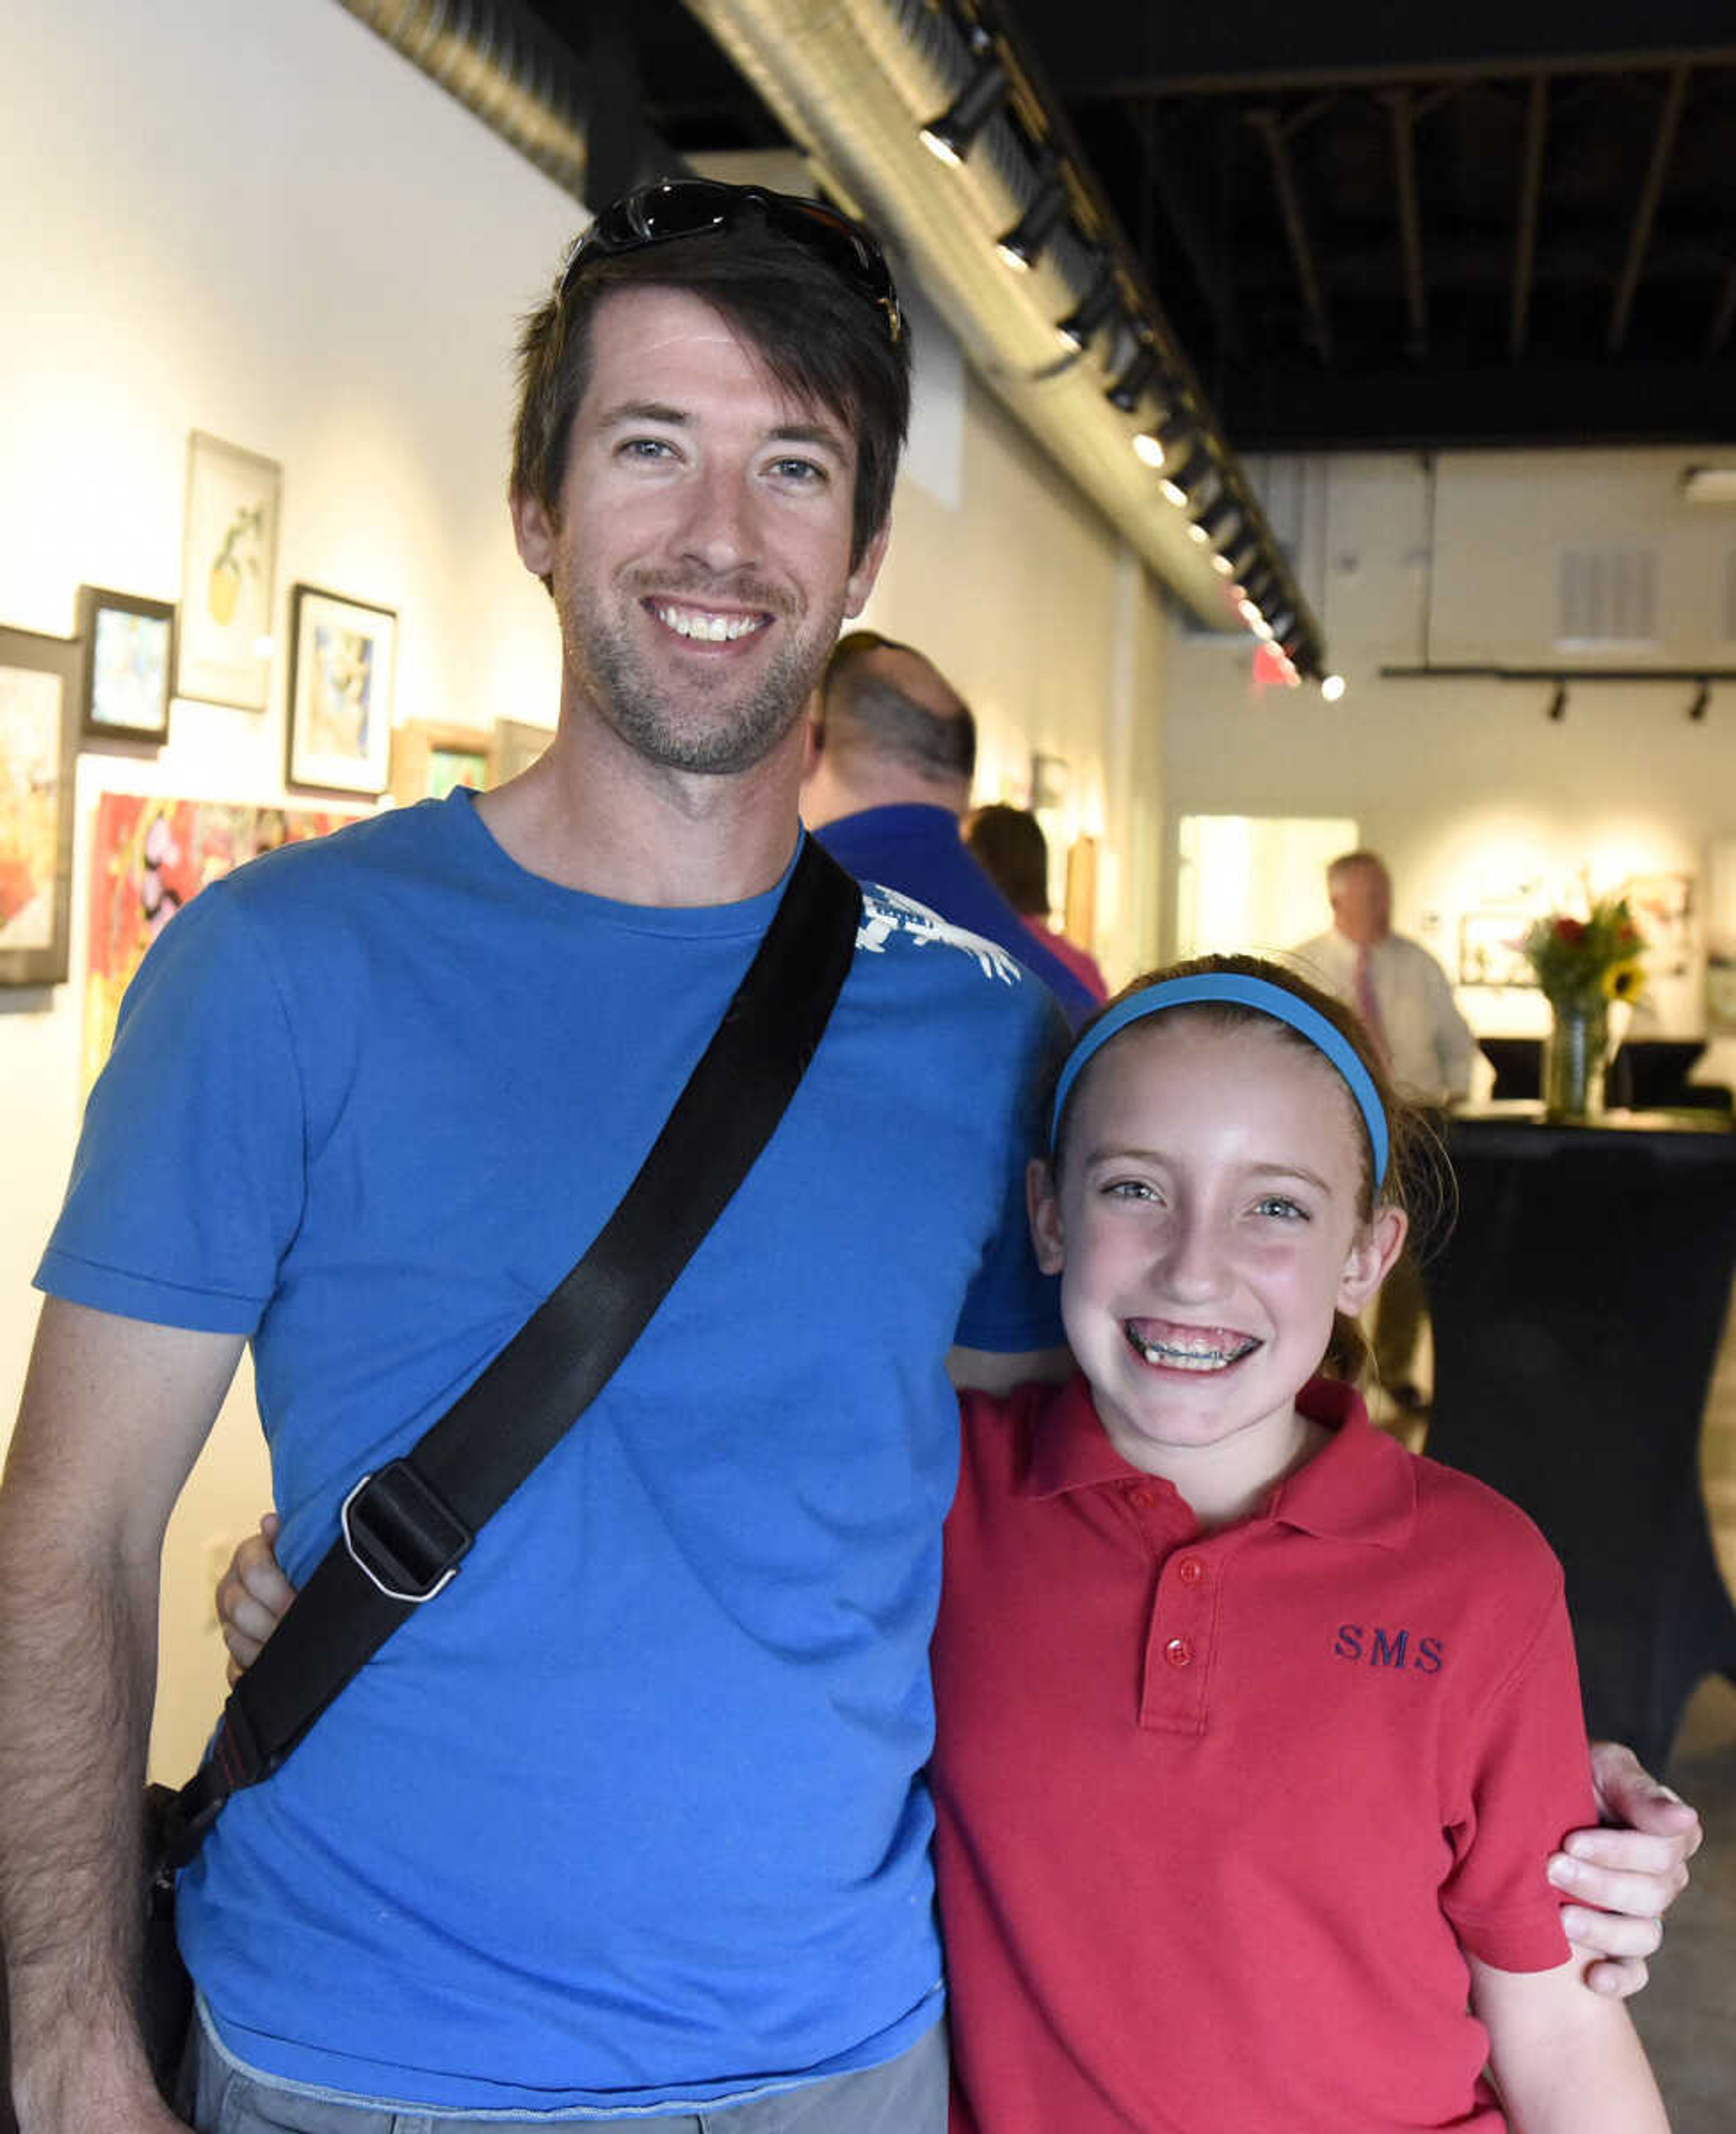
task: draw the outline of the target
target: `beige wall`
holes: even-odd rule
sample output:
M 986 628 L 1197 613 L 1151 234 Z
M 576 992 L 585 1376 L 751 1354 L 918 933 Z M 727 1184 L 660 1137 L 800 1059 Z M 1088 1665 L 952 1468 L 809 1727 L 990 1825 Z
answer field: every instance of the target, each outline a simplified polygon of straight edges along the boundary
M 549 605 L 513 556 L 502 498 L 514 319 L 541 294 L 578 209 L 329 0 L 234 9 L 213 0 L 11 2 L 0 14 L 0 272 L 7 319 L 0 360 L 0 620 L 56 635 L 70 631 L 80 582 L 176 597 L 187 431 L 203 427 L 283 463 L 278 617 L 298 579 L 399 610 L 399 715 L 486 724 L 501 715 L 552 723 L 559 665 Z M 1155 753 L 1164 626 L 1161 606 L 1111 534 L 973 385 L 946 403 L 961 423 L 955 503 L 906 483 L 877 625 L 932 647 L 977 701 L 998 781 L 1038 745 L 1073 763 L 1078 817 L 1110 839 L 1120 910 L 1099 940 L 1110 964 L 1129 961 L 1156 914 Z M 57 1205 L 77 1128 L 80 1006 L 90 810 L 103 789 L 269 802 L 283 798 L 283 659 L 264 716 L 177 702 L 160 757 L 86 753 L 79 769 L 73 982 L 55 990 L 0 991 L 0 1075 L 7 1130 L 0 1168 L 0 1440 L 10 1427 L 36 1309 L 28 1279 Z M 164 1684 L 152 1759 L 165 1776 L 190 1764 L 218 1700 L 222 1661 L 207 1607 L 210 1567 L 268 1501 L 268 1486 L 244 1370 L 174 1521 L 164 1581 Z
M 901 483 L 888 558 L 865 621 L 929 653 L 972 704 L 980 730 L 976 798 L 1027 803 L 1032 752 L 1060 756 L 1072 774 L 1061 832 L 1098 838 L 1103 851 L 1095 949 L 1113 983 L 1152 959 L 1158 910 L 1159 868 L 1156 823 L 1165 650 L 1170 630 L 1166 601 L 1135 558 L 978 382 L 965 380 L 961 505 L 952 510 L 912 479 Z
M 1435 662 L 1535 666 L 1736 664 L 1736 645 L 1725 641 L 1724 601 L 1736 548 L 1736 514 L 1685 505 L 1678 495 L 1681 470 L 1718 453 L 1650 450 L 1443 456 L 1431 503 L 1427 470 L 1414 456 L 1375 456 L 1274 464 L 1261 472 L 1350 688 L 1335 707 L 1313 690 L 1251 692 L 1247 649 L 1208 640 L 1177 641 L 1172 655 L 1163 759 L 1166 815 L 1224 813 L 1351 816 L 1393 865 L 1398 925 L 1424 940 L 1453 971 L 1461 914 L 1521 884 L 1550 903 L 1640 873 L 1690 871 L 1705 904 L 1715 846 L 1736 835 L 1736 683 L 1719 688 L 1704 722 L 1688 721 L 1691 686 L 1584 686 L 1572 691 L 1564 721 L 1548 719 L 1549 683 L 1382 680 L 1381 666 L 1420 663 L 1426 640 Z M 1652 548 L 1657 555 L 1658 641 L 1648 649 L 1569 652 L 1556 645 L 1559 558 L 1567 548 Z M 1537 994 L 1474 988 L 1460 995 L 1472 1026 L 1487 1034 L 1540 1031 L 1545 1011 Z M 1685 983 L 1662 987 L 1634 1034 L 1698 1034 L 1704 1026 L 1699 968 Z M 1298 935 L 1327 923 L 1323 891 L 1318 906 L 1295 915 Z M 1736 1060 L 1708 1060 L 1708 1079 L 1730 1079 Z

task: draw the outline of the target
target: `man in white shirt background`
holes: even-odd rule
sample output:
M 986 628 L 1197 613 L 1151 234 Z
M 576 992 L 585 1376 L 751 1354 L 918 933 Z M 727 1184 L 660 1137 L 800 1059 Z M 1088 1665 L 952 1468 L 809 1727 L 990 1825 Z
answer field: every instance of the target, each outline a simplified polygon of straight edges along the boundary
M 1477 1041 L 1454 1002 L 1449 982 L 1438 961 L 1422 944 L 1391 930 L 1391 876 L 1377 853 L 1359 849 L 1333 859 L 1326 871 L 1333 928 L 1297 946 L 1292 958 L 1360 1016 L 1373 1037 L 1401 1094 L 1424 1107 L 1437 1107 L 1463 1098 L 1469 1090 Z M 1377 1308 L 1373 1343 L 1379 1381 L 1393 1404 L 1414 1413 L 1425 1404 L 1412 1374 L 1425 1299 L 1415 1257 L 1408 1251 L 1390 1275 Z

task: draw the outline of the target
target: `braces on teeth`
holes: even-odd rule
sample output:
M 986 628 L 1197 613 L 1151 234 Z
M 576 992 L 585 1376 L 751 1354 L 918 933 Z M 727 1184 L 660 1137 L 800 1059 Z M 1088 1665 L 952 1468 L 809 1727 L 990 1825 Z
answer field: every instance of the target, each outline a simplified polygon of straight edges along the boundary
M 1131 1345 L 1146 1359 L 1187 1369 L 1207 1371 L 1222 1369 L 1252 1353 L 1260 1345 L 1256 1340 L 1246 1340 L 1232 1349 L 1177 1345 L 1144 1340 L 1130 1327 L 1125 1330 Z

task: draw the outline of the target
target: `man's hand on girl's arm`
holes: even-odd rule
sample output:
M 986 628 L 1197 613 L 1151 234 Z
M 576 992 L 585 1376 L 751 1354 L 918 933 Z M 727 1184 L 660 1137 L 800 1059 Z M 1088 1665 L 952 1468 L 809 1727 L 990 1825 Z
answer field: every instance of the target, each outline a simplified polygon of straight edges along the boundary
M 1662 1938 L 1661 1919 L 1689 1880 L 1686 1864 L 1703 1840 L 1698 1813 L 1645 1770 L 1632 1750 L 1619 1744 L 1594 1743 L 1590 1749 L 1593 1784 L 1603 1826 L 1570 1834 L 1549 1865 L 1550 1882 L 1575 1900 L 1563 1909 L 1563 1925 L 1577 1949 L 1596 1958 L 1584 1973 L 1585 1982 L 1598 1993 L 1623 1998 L 1645 1986 L 1648 1974 L 1646 1959 L 1656 1952 Z

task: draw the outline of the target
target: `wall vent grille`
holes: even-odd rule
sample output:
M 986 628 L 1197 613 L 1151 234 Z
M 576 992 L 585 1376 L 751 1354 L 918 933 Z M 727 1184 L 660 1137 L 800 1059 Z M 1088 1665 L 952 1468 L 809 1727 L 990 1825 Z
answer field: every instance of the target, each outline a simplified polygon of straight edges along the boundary
M 1566 549 L 1560 556 L 1556 645 L 1561 649 L 1647 649 L 1657 644 L 1657 560 L 1656 550 L 1647 548 Z

